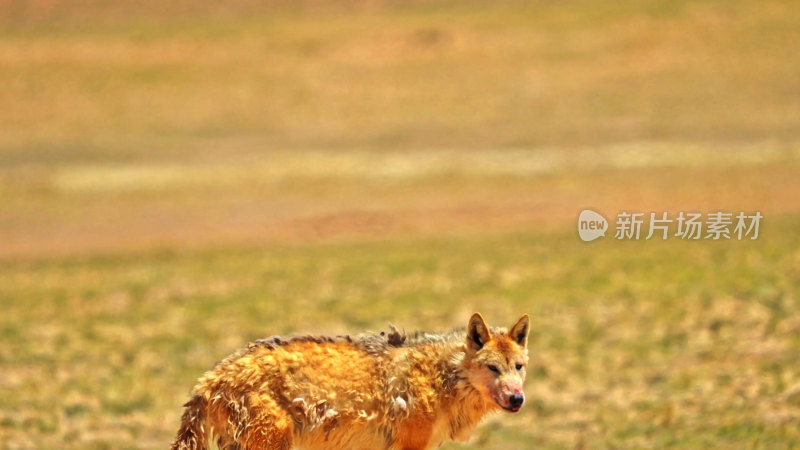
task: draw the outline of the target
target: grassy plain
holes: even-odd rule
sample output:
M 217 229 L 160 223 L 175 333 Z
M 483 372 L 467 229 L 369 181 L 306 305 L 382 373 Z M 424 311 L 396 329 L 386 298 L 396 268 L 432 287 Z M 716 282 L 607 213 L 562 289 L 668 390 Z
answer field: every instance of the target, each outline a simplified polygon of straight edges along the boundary
M 478 433 L 470 449 L 589 448 L 791 448 L 800 446 L 800 63 L 796 55 L 800 6 L 797 2 L 389 2 L 214 3 L 176 2 L 0 2 L 0 21 L 0 446 L 11 448 L 164 448 L 176 429 L 181 405 L 196 377 L 246 341 L 275 334 L 379 330 L 391 322 L 409 329 L 458 327 L 477 309 L 493 323 L 511 321 L 525 310 L 533 316 L 529 403 L 517 416 L 494 416 Z M 583 207 L 592 207 L 612 218 L 619 211 L 760 211 L 766 216 L 758 241 L 578 241 L 574 221 Z

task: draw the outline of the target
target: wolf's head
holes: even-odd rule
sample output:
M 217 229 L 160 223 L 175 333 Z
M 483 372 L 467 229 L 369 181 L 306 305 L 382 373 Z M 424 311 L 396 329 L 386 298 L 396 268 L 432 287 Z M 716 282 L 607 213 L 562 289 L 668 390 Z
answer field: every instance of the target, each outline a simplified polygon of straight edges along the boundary
M 476 312 L 468 321 L 466 339 L 466 353 L 463 363 L 463 368 L 470 383 L 489 401 L 509 412 L 518 412 L 525 400 L 523 387 L 528 359 L 527 342 L 529 327 L 529 316 L 525 314 L 507 330 L 502 328 L 490 329 L 480 314 Z

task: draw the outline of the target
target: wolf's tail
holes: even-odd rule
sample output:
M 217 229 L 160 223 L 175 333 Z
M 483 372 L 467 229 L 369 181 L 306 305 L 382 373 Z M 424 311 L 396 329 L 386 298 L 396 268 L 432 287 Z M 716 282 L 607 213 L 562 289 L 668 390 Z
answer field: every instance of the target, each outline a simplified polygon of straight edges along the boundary
M 185 409 L 181 421 L 181 426 L 178 432 L 176 439 L 169 450 L 207 450 L 206 441 L 206 436 L 204 428 L 205 417 L 207 409 L 207 401 L 202 396 L 196 395 L 184 405 Z

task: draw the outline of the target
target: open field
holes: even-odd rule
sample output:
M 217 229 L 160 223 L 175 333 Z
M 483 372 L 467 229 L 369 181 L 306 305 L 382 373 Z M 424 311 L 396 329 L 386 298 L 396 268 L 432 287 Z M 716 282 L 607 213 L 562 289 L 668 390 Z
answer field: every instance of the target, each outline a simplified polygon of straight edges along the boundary
M 469 445 L 450 449 L 615 448 L 800 448 L 800 57 L 800 2 L 605 2 L 272 2 L 140 1 L 0 1 L 0 326 L 0 447 L 88 449 L 164 448 L 177 428 L 181 405 L 198 375 L 248 340 L 276 334 L 353 332 L 384 329 L 391 322 L 409 329 L 458 327 L 477 309 L 492 323 L 504 323 L 528 311 L 533 318 L 528 403 L 518 416 L 493 416 Z M 577 213 L 589 206 L 613 218 L 618 211 L 761 211 L 765 218 L 758 241 L 659 242 L 579 241 L 574 230 Z
M 532 362 L 527 390 L 530 402 L 519 416 L 494 416 L 471 448 L 495 449 L 570 448 L 582 442 L 589 448 L 687 447 L 700 448 L 790 448 L 800 445 L 800 360 L 800 321 L 796 312 L 800 278 L 800 234 L 797 219 L 771 220 L 757 242 L 599 242 L 591 246 L 576 240 L 572 232 L 532 232 L 383 242 L 172 252 L 5 263 L 0 272 L 0 293 L 7 301 L 0 319 L 2 378 L 0 402 L 0 438 L 12 448 L 163 448 L 176 429 L 180 405 L 196 377 L 245 341 L 270 335 L 308 330 L 333 333 L 369 329 L 385 329 L 388 321 L 411 328 L 452 328 L 477 309 L 497 323 L 526 310 L 533 315 Z

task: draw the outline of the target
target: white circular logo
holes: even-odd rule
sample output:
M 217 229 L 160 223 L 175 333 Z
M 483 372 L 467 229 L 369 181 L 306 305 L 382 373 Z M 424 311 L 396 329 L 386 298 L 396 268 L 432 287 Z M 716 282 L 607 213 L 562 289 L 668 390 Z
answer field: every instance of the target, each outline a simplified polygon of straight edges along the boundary
M 608 221 L 600 214 L 590 209 L 581 210 L 578 220 L 578 234 L 583 241 L 592 241 L 600 237 L 604 237 L 605 233 L 608 228 Z

